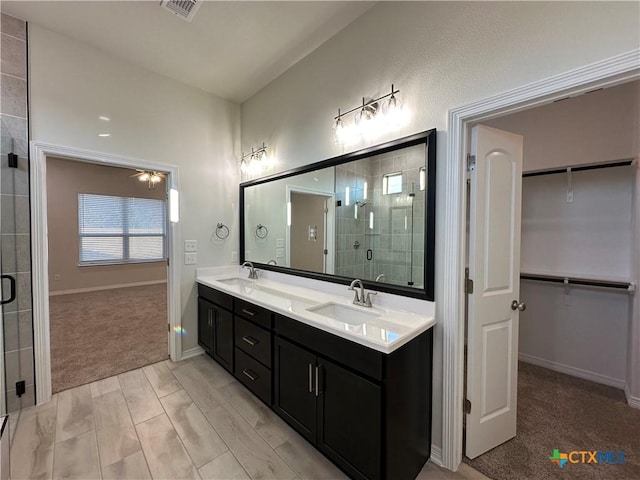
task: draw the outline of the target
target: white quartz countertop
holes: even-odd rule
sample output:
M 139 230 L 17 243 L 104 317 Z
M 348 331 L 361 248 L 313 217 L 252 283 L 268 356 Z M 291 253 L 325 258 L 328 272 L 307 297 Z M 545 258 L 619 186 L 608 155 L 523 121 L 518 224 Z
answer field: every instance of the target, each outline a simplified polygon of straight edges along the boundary
M 353 294 L 344 287 L 345 296 L 315 290 L 269 279 L 249 280 L 246 275 L 241 276 L 236 273 L 198 275 L 196 281 L 201 284 L 229 294 L 306 324 L 387 354 L 392 352 L 435 325 L 435 318 L 430 315 L 389 308 L 375 305 L 376 296 L 373 296 L 373 308 L 352 305 Z M 320 313 L 339 310 L 340 320 Z M 312 311 L 315 307 L 319 312 Z

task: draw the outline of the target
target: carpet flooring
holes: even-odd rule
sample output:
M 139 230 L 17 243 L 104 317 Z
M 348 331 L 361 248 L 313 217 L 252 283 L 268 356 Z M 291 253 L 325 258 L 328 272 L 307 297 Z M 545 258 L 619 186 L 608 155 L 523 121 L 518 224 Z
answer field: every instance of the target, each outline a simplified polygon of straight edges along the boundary
M 50 296 L 50 328 L 51 342 L 52 388 L 54 393 L 141 367 L 168 358 L 167 309 L 167 284 L 152 285 L 54 296 Z
M 640 479 L 640 410 L 628 407 L 623 391 L 532 365 L 520 362 L 518 382 L 518 404 L 517 437 L 472 460 L 465 457 L 464 462 L 495 480 L 564 479 L 596 480 L 605 479 Z M 548 459 L 556 448 L 562 453 L 577 451 L 624 452 L 625 462 L 616 464 L 566 463 L 562 468 Z

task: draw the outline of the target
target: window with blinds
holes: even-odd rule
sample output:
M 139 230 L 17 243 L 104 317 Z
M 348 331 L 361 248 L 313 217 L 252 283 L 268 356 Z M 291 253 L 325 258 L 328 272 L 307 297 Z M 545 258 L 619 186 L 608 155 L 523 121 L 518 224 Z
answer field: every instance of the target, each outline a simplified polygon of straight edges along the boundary
M 80 265 L 89 265 L 129 263 L 159 261 L 166 258 L 166 214 L 165 201 L 154 199 L 122 197 L 90 194 L 78 194 L 78 208 L 80 251 Z

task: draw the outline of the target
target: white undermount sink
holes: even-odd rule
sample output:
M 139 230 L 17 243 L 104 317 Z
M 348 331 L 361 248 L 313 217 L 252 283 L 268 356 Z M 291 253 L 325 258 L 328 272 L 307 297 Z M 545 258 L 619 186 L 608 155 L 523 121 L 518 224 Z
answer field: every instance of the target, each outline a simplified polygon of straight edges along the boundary
M 231 286 L 243 286 L 249 284 L 249 281 L 241 278 L 235 277 L 230 278 L 217 280 L 221 283 Z
M 307 311 L 321 315 L 331 319 L 346 323 L 352 325 L 361 325 L 381 315 L 374 311 L 367 311 L 362 308 L 350 306 L 338 303 L 330 302 L 307 308 Z

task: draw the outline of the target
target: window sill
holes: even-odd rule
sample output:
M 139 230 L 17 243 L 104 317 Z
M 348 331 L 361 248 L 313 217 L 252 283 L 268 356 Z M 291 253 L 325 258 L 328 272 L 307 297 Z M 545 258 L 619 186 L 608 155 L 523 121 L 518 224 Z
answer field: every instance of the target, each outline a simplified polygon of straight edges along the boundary
M 108 266 L 120 266 L 136 264 L 157 263 L 166 263 L 167 259 L 161 259 L 138 260 L 124 261 L 105 261 L 85 262 L 79 263 L 77 267 L 85 267 Z

